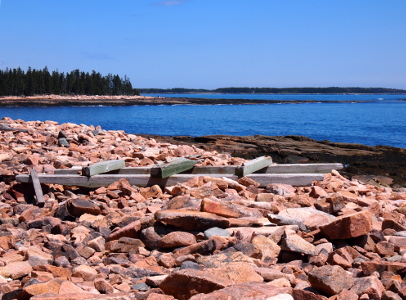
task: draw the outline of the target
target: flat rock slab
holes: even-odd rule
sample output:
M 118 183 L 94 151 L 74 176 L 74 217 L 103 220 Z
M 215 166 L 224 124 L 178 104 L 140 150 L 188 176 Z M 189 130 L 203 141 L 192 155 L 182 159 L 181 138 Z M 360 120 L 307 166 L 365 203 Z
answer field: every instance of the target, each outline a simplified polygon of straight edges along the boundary
M 129 300 L 138 299 L 134 296 L 138 293 L 132 292 L 125 293 L 103 294 L 95 294 L 86 292 L 88 293 L 80 293 L 58 294 L 43 294 L 32 297 L 31 299 L 36 300 L 76 300 L 80 299 L 93 300 Z
M 316 255 L 316 247 L 312 244 L 308 242 L 298 235 L 288 235 L 287 237 L 283 239 L 282 246 L 282 250 L 309 255 L 311 256 Z
M 198 230 L 203 231 L 213 227 L 225 228 L 229 227 L 229 221 L 225 218 L 210 213 L 193 211 L 169 210 L 163 210 L 155 212 L 155 219 L 160 222 L 174 226 L 189 231 Z
M 78 198 L 76 199 L 70 199 L 67 203 L 67 208 L 69 212 L 72 216 L 78 217 L 85 213 L 94 215 L 98 215 L 102 212 L 101 211 L 100 207 L 93 202 L 88 200 Z
M 243 299 L 248 300 L 266 300 L 272 297 L 280 295 L 291 294 L 293 289 L 286 287 L 274 287 L 264 283 L 252 282 L 246 282 L 248 283 L 243 283 L 224 288 L 220 290 L 207 294 L 200 294 L 192 297 L 190 300 L 214 300 L 212 299 L 221 300 L 239 300 Z
M 189 269 L 185 269 L 174 273 L 168 276 L 160 285 L 160 289 L 165 293 L 173 296 L 180 300 L 186 300 L 191 298 L 191 296 L 201 293 L 206 294 L 223 288 L 232 285 L 234 282 L 228 279 L 214 275 L 210 273 L 202 271 Z

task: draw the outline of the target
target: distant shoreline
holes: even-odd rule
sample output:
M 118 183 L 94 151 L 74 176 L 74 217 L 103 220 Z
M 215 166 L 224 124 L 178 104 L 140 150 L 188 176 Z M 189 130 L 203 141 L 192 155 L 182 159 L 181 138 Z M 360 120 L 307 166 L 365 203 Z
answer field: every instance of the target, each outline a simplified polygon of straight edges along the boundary
M 18 97 L 14 96 L 6 97 L 0 97 L 0 107 L 40 106 L 122 106 L 145 105 L 244 105 L 267 104 L 272 104 L 287 103 L 291 104 L 310 103 L 346 103 L 371 102 L 373 101 L 339 100 L 335 101 L 329 100 L 273 100 L 249 99 L 225 99 L 221 98 L 217 99 L 200 98 L 174 97 L 162 97 L 140 96 L 69 96 L 49 95 L 41 96 Z

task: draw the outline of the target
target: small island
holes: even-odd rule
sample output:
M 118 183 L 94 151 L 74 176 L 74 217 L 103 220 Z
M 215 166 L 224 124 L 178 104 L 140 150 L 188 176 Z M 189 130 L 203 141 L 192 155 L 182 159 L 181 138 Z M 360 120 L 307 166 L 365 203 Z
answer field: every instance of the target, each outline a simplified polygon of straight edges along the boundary
M 226 104 L 243 105 L 286 103 L 300 103 L 323 102 L 327 103 L 350 102 L 360 102 L 354 101 L 286 100 L 236 99 L 228 99 L 222 98 L 221 94 L 348 94 L 406 94 L 406 90 L 385 88 L 338 87 L 316 88 L 309 87 L 299 88 L 257 88 L 241 87 L 219 88 L 211 90 L 205 89 L 195 89 L 177 88 L 167 89 L 145 88 L 134 88 L 129 78 L 125 74 L 123 78 L 118 75 L 109 74 L 105 76 L 96 71 L 86 72 L 77 69 L 66 73 L 55 70 L 51 72 L 45 67 L 39 70 L 29 68 L 25 72 L 21 68 L 0 70 L 0 107 L 13 106 L 95 106 L 103 105 L 110 106 L 141 105 L 222 105 Z M 190 93 L 207 94 L 218 94 L 219 98 L 213 99 L 203 98 L 188 98 Z M 143 96 L 140 94 L 155 94 L 159 95 L 182 94 L 182 97 L 148 96 Z

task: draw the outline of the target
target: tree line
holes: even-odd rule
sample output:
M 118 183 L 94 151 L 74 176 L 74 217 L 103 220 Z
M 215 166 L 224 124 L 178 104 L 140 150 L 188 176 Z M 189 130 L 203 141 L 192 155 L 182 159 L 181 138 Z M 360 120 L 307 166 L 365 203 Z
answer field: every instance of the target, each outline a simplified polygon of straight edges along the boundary
M 174 94 L 197 93 L 211 93 L 234 94 L 343 94 L 347 93 L 356 94 L 405 94 L 406 90 L 401 89 L 383 88 L 380 87 L 376 88 L 350 87 L 310 87 L 276 88 L 268 88 L 264 87 L 262 88 L 254 87 L 256 88 L 244 87 L 226 87 L 228 88 L 206 89 L 198 89 L 176 88 L 167 89 L 147 88 L 140 88 L 139 91 L 143 94 Z
M 50 72 L 47 67 L 41 69 L 32 69 L 30 66 L 27 71 L 23 71 L 19 66 L 19 68 L 0 70 L 0 96 L 26 96 L 51 94 L 66 95 L 140 95 L 139 90 L 132 87 L 132 85 L 127 75 L 122 78 L 118 75 L 109 74 L 104 76 L 94 70 L 90 73 L 81 71 L 77 69 L 67 73 L 59 72 L 58 70 Z

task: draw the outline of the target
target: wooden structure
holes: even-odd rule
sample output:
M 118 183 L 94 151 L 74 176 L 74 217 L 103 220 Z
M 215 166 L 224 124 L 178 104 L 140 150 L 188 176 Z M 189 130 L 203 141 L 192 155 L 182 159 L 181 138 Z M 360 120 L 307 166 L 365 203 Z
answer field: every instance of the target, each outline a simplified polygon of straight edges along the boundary
M 259 183 L 261 187 L 265 187 L 271 183 L 282 183 L 289 184 L 293 186 L 309 186 L 314 181 L 323 180 L 325 173 L 329 173 L 334 169 L 338 170 L 343 168 L 343 165 L 338 163 L 304 164 L 286 164 L 276 165 L 272 164 L 272 159 L 268 156 L 263 156 L 239 166 L 193 166 L 199 161 L 195 159 L 178 158 L 166 163 L 158 164 L 153 167 L 123 167 L 124 161 L 118 160 L 102 162 L 84 168 L 76 167 L 68 169 L 55 170 L 55 174 L 45 174 L 17 175 L 16 179 L 22 182 L 32 182 L 36 186 L 39 182 L 45 184 L 58 184 L 70 186 L 80 186 L 94 188 L 102 186 L 106 186 L 122 178 L 126 179 L 133 185 L 142 186 L 151 186 L 156 184 L 162 187 L 174 185 L 185 182 L 196 176 L 225 177 L 230 179 L 237 180 L 241 177 L 246 176 L 254 180 Z

